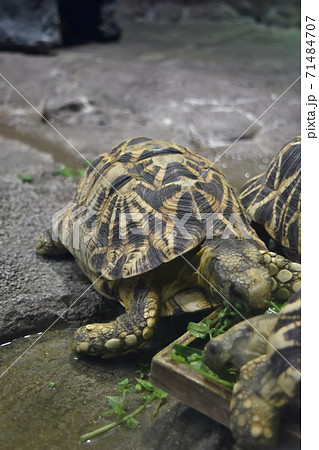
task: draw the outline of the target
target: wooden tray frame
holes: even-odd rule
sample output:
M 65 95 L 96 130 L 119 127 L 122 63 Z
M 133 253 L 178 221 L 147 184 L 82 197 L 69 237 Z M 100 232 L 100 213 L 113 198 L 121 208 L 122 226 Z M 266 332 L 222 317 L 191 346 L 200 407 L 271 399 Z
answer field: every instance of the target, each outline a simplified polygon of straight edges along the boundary
M 194 408 L 215 420 L 229 427 L 230 422 L 229 407 L 232 392 L 231 388 L 226 387 L 195 372 L 184 364 L 176 361 L 171 358 L 170 353 L 174 352 L 174 345 L 178 344 L 186 346 L 193 344 L 197 339 L 187 332 L 157 354 L 152 361 L 150 378 L 152 383 L 178 399 L 187 405 Z M 216 321 L 219 310 L 215 310 L 206 318 Z

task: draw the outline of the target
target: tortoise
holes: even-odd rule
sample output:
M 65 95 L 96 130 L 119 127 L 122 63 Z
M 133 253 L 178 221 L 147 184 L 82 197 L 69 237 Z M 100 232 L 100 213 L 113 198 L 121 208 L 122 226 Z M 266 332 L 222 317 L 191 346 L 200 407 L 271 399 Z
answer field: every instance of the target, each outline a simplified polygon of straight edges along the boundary
M 301 326 L 301 299 L 300 291 L 291 296 L 279 314 L 265 314 L 254 317 L 235 325 L 223 334 L 214 338 L 206 344 L 203 354 L 203 361 L 213 370 L 219 373 L 228 361 L 236 366 L 241 367 L 238 378 L 233 388 L 230 406 L 232 433 L 238 447 L 243 449 L 268 448 L 276 444 L 281 416 L 285 406 L 299 410 L 300 404 Z
M 282 253 L 291 260 L 300 262 L 300 254 L 301 238 L 300 234 L 301 226 L 301 137 L 297 136 L 284 145 L 279 152 L 272 160 L 267 170 L 249 180 L 244 186 L 239 196 L 240 200 L 253 221 L 261 226 L 261 230 L 266 230 L 266 238 L 269 243 L 268 247 L 275 243 L 274 250 Z
M 92 282 L 95 289 L 105 297 L 119 301 L 127 311 L 111 322 L 83 326 L 74 333 L 73 351 L 107 358 L 132 351 L 150 339 L 160 316 L 211 308 L 225 298 L 231 302 L 244 304 L 252 310 L 266 310 L 273 284 L 268 267 L 273 258 L 250 225 L 248 217 L 222 172 L 210 161 L 187 148 L 172 143 L 144 137 L 128 139 L 107 153 L 101 154 L 87 169 L 80 181 L 75 199 L 54 216 L 52 231 L 44 231 L 37 240 L 36 247 L 38 254 L 51 255 L 70 252 L 83 272 Z M 293 275 L 299 277 L 299 272 L 292 269 Z M 291 264 L 282 258 L 280 263 Z

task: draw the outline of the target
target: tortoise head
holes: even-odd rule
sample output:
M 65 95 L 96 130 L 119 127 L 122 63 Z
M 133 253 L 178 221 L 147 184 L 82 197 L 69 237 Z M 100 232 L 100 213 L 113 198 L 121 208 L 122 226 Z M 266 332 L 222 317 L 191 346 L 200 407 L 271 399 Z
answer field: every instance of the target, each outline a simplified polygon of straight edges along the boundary
M 264 259 L 259 247 L 253 240 L 249 239 L 221 239 L 217 241 L 208 240 L 202 250 L 199 271 L 202 276 L 210 283 L 212 295 L 216 295 L 217 292 L 232 304 L 241 303 L 245 304 L 250 310 L 259 310 L 266 309 L 271 296 L 272 281 Z M 203 284 L 203 278 L 201 277 L 200 283 Z

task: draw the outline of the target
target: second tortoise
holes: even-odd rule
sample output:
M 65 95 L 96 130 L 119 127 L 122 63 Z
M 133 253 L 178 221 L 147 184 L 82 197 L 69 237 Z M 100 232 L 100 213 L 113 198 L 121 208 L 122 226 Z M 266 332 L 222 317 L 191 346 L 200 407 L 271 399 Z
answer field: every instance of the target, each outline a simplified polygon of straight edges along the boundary
M 301 244 L 301 137 L 297 136 L 284 145 L 278 153 L 272 160 L 267 170 L 249 180 L 244 186 L 239 197 L 248 213 L 254 222 L 259 225 L 261 230 L 265 230 L 268 235 L 268 241 L 271 246 L 272 240 L 275 245 L 274 249 L 280 251 L 291 260 L 300 262 Z
M 230 406 L 231 420 L 231 429 L 238 448 L 243 450 L 260 448 L 267 449 L 272 447 L 276 444 L 280 430 L 280 424 L 284 409 L 288 404 L 292 417 L 294 412 L 297 418 L 299 416 L 300 402 L 301 362 L 301 296 L 299 291 L 292 296 L 278 314 L 265 314 L 254 317 L 235 325 L 223 334 L 209 341 L 204 350 L 203 357 L 205 363 L 217 373 L 229 362 L 241 369 L 234 387 Z

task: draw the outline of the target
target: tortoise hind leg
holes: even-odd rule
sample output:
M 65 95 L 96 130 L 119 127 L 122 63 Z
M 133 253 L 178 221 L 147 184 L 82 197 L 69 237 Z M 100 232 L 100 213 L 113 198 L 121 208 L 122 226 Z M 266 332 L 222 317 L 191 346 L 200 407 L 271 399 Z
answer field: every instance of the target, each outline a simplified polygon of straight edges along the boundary
M 132 307 L 126 312 L 118 317 L 113 322 L 105 323 L 96 323 L 87 325 L 79 328 L 75 333 L 73 339 L 72 350 L 76 352 L 91 355 L 103 356 L 101 358 L 108 358 L 133 351 L 142 345 L 152 337 L 154 330 L 160 314 L 160 296 L 157 290 L 149 287 L 141 278 L 136 285 L 134 291 L 134 299 L 132 303 Z
M 271 447 L 275 444 L 279 425 L 280 413 L 280 409 L 288 400 L 287 396 L 282 392 L 272 371 L 269 356 L 265 355 L 261 356 L 250 361 L 242 367 L 239 377 L 233 388 L 232 400 L 230 405 L 231 417 L 231 429 L 237 445 L 236 449 L 251 449 L 262 448 L 267 449 Z
M 35 245 L 37 253 L 41 255 L 46 255 L 57 256 L 62 255 L 68 253 L 67 249 L 59 242 L 52 239 L 51 231 L 47 230 L 46 230 L 39 235 L 36 241 Z

